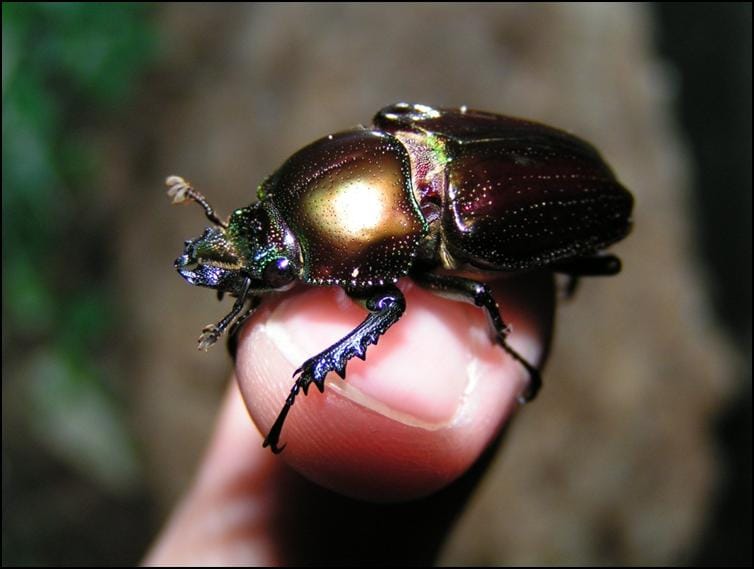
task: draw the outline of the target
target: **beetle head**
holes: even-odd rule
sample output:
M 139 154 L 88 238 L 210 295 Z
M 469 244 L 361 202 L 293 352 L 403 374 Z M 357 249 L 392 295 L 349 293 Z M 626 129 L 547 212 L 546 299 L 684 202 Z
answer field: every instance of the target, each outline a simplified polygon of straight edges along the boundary
M 199 238 L 185 242 L 183 254 L 175 261 L 175 266 L 180 275 L 190 284 L 212 288 L 235 295 L 241 294 L 248 279 L 251 294 L 288 289 L 300 275 L 300 250 L 297 240 L 272 206 L 260 203 L 235 211 L 231 216 L 227 226 L 208 227 Z

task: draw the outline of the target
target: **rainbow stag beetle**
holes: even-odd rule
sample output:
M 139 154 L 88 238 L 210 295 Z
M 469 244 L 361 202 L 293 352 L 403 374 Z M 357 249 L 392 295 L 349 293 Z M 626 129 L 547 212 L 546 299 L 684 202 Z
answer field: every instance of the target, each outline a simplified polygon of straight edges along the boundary
M 308 360 L 294 374 L 295 382 L 278 417 L 263 443 L 276 453 L 284 421 L 300 389 L 307 393 L 312 381 L 323 392 L 326 375 L 333 370 L 344 379 L 347 361 L 356 355 L 364 360 L 367 346 L 374 343 L 403 315 L 405 299 L 395 284 L 401 277 L 410 276 L 416 283 L 450 298 L 471 303 L 486 311 L 495 342 L 529 371 L 530 380 L 522 400 L 532 400 L 542 383 L 538 371 L 506 342 L 508 329 L 486 285 L 448 270 L 512 273 L 544 268 L 578 277 L 616 274 L 620 269 L 619 259 L 600 250 L 628 235 L 633 199 L 591 145 L 563 131 L 536 123 L 468 109 L 436 109 L 424 105 L 400 103 L 379 110 L 371 128 L 361 127 L 327 136 L 298 151 L 258 187 L 258 202 L 234 211 L 227 221 L 220 219 L 204 197 L 181 178 L 173 175 L 165 181 L 175 202 L 196 201 L 213 224 L 197 239 L 185 242 L 184 252 L 174 263 L 181 276 L 191 284 L 217 289 L 236 298 L 232 311 L 218 323 L 205 327 L 199 339 L 199 349 L 207 349 L 227 330 L 231 339 L 268 293 L 285 290 L 297 282 L 320 286 L 339 286 L 369 311 L 367 318 L 347 336 Z

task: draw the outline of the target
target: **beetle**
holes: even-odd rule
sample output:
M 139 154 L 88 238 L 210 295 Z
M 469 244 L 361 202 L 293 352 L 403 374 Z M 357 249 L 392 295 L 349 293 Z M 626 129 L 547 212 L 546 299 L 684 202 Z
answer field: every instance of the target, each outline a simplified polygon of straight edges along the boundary
M 620 259 L 602 250 L 626 236 L 630 230 L 633 199 L 592 145 L 562 130 L 525 120 L 465 108 L 447 109 L 400 102 L 377 111 L 371 127 L 359 127 L 327 136 L 299 150 L 257 187 L 257 202 L 234 211 L 226 221 L 219 218 L 204 196 L 182 178 L 172 175 L 165 181 L 174 203 L 197 202 L 212 223 L 198 239 L 185 241 L 183 253 L 174 263 L 179 274 L 190 284 L 216 289 L 221 300 L 224 293 L 236 298 L 231 311 L 217 323 L 203 328 L 198 348 L 206 350 L 225 333 L 232 339 L 267 295 L 289 289 L 298 282 L 316 286 L 340 286 L 369 313 L 352 332 L 298 367 L 291 391 L 262 445 L 278 454 L 282 427 L 299 391 L 307 393 L 312 382 L 322 393 L 327 374 L 332 371 L 345 378 L 347 361 L 355 356 L 365 360 L 366 350 L 402 316 L 407 305 L 396 283 L 403 276 L 445 297 L 474 304 L 486 312 L 494 341 L 529 372 L 529 382 L 520 400 L 533 400 L 542 383 L 538 370 L 507 343 L 509 331 L 488 286 L 468 274 L 513 273 L 544 269 L 569 275 L 573 281 L 582 276 L 608 276 L 620 272 Z

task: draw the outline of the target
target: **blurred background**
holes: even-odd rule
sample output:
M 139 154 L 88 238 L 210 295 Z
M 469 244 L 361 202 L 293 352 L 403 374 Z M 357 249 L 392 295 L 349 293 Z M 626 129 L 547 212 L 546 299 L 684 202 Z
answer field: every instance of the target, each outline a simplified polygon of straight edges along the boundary
M 226 312 L 211 294 L 186 285 L 171 268 L 184 239 L 196 237 L 206 225 L 199 208 L 171 208 L 162 184 L 166 174 L 181 174 L 196 184 L 221 213 L 250 202 L 256 185 L 294 151 L 318 137 L 368 121 L 380 107 L 402 100 L 440 106 L 459 105 L 534 119 L 568 129 L 595 143 L 637 200 L 634 233 L 615 248 L 625 264 L 620 278 L 583 283 L 574 299 L 561 305 L 543 394 L 521 415 L 438 560 L 443 564 L 751 564 L 751 4 L 321 5 L 2 3 L 3 456 L 2 565 L 111 565 L 136 563 L 193 475 L 229 374 L 230 360 L 222 347 L 203 355 L 194 348 L 200 328 Z

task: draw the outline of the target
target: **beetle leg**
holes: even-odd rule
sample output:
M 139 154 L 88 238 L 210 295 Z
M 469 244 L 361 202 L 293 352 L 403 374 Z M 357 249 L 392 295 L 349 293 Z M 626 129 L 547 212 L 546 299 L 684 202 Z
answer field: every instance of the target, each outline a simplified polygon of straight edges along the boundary
M 608 254 L 583 257 L 578 257 L 556 262 L 550 266 L 554 271 L 564 273 L 575 276 L 612 276 L 619 273 L 621 269 L 621 261 L 616 255 Z
M 485 310 L 494 334 L 494 339 L 506 352 L 523 366 L 529 374 L 530 380 L 527 389 L 518 399 L 523 403 L 533 400 L 541 387 L 542 382 L 539 371 L 506 342 L 510 329 L 501 316 L 498 305 L 486 284 L 462 277 L 442 275 L 421 271 L 411 273 L 412 279 L 418 284 L 444 297 L 473 304 Z
M 253 313 L 254 313 L 261 303 L 261 298 L 257 296 L 250 297 L 250 303 L 246 310 L 238 316 L 229 329 L 228 333 L 227 348 L 235 362 L 238 342 L 238 335 L 243 325 Z
M 216 324 L 211 324 L 204 327 L 198 341 L 198 349 L 206 351 L 221 337 L 227 327 L 234 321 L 241 311 L 246 302 L 250 284 L 250 278 L 245 278 L 242 289 L 237 298 L 230 313 L 227 314 L 221 321 Z M 248 309 L 242 316 L 243 319 L 247 318 L 251 313 Z
M 568 259 L 550 265 L 554 271 L 567 275 L 568 279 L 565 284 L 563 295 L 566 299 L 571 298 L 575 293 L 580 277 L 591 276 L 612 276 L 619 273 L 621 269 L 621 261 L 617 256 L 610 254 L 604 254 L 585 257 L 579 257 Z
M 370 291 L 367 295 L 356 297 L 370 313 L 362 323 L 349 334 L 322 352 L 304 362 L 292 375 L 298 376 L 278 417 L 269 432 L 263 443 L 263 447 L 270 446 L 271 450 L 276 454 L 282 451 L 285 445 L 278 447 L 279 438 L 287 415 L 299 391 L 303 389 L 305 396 L 312 381 L 320 392 L 324 392 L 324 382 L 328 372 L 333 371 L 345 380 L 347 361 L 355 356 L 365 360 L 368 345 L 377 344 L 379 337 L 387 331 L 402 315 L 405 310 L 405 299 L 399 289 L 393 286 Z
M 213 208 L 202 194 L 191 186 L 191 184 L 180 176 L 170 176 L 165 180 L 165 184 L 168 188 L 167 194 L 173 198 L 173 204 L 182 203 L 191 200 L 199 204 L 204 210 L 206 216 L 211 222 L 224 228 L 227 228 L 227 224 L 219 219 L 215 213 Z

